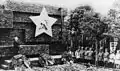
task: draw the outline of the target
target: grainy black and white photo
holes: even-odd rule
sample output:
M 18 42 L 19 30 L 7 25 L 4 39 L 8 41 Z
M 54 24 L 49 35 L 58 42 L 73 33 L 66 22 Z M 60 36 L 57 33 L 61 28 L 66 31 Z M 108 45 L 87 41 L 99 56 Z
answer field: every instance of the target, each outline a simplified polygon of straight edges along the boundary
M 120 71 L 120 0 L 0 0 L 0 71 Z

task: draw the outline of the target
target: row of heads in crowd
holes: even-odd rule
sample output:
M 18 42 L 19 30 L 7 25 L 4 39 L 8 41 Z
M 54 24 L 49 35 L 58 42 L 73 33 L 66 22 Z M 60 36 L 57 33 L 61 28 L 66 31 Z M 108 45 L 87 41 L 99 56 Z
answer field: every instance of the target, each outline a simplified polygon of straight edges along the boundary
M 90 51 L 95 51 L 95 48 L 91 47 L 89 47 L 77 46 L 79 47 L 75 50 L 81 51 L 79 50 Z M 101 52 L 107 52 L 111 53 L 111 50 L 109 48 L 105 48 L 102 46 L 98 48 L 98 51 Z M 120 50 L 118 50 L 117 51 L 117 53 L 119 51 L 120 51 Z M 116 51 L 112 51 L 115 53 Z
M 101 46 L 101 47 L 98 48 L 98 52 L 102 52 L 115 53 L 120 53 L 120 50 L 113 50 L 113 51 L 108 48 L 105 48 Z M 78 50 L 77 48 L 78 51 L 82 50 L 87 51 L 95 51 L 95 48 L 91 47 L 88 47 L 78 46 Z
M 88 47 L 78 46 L 78 49 L 76 50 L 92 50 L 92 51 L 96 49 L 92 47 Z M 104 49 L 104 47 L 100 46 L 102 47 L 98 48 L 99 51 L 103 51 Z M 105 48 L 105 50 L 108 50 L 108 48 Z

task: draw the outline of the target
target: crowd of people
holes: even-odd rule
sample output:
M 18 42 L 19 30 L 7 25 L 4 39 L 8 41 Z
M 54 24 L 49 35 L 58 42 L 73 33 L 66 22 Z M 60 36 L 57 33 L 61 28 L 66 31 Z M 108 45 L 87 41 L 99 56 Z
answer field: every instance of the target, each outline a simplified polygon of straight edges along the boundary
M 70 48 L 62 54 L 62 59 L 60 60 L 64 63 L 74 63 L 72 62 L 78 63 L 82 63 L 86 64 L 95 65 L 96 62 L 98 66 L 102 66 L 112 68 L 120 68 L 120 50 L 115 50 L 114 48 L 112 52 L 109 48 L 106 48 L 102 47 L 102 46 L 98 48 L 97 53 L 95 49 L 96 48 L 90 47 L 88 47 L 78 46 L 76 50 L 74 51 L 73 52 L 71 48 Z M 50 60 L 52 61 L 53 62 L 52 65 L 55 63 L 53 59 L 51 60 L 51 57 L 47 56 L 49 55 L 43 54 L 42 56 L 40 55 L 39 59 L 39 63 L 43 65 L 44 67 L 45 63 L 47 66 L 50 61 L 51 64 Z M 15 47 L 18 49 L 18 44 L 15 43 L 14 46 Z M 19 40 L 17 39 L 19 38 L 15 38 L 15 41 Z M 15 50 L 16 52 L 16 54 L 18 54 L 17 51 L 19 50 Z
M 68 54 L 71 54 L 69 56 L 71 57 L 68 57 L 72 60 L 74 60 L 74 62 L 78 63 L 82 63 L 86 64 L 95 65 L 95 61 L 97 61 L 97 65 L 100 66 L 112 68 L 120 68 L 120 50 L 112 51 L 112 52 L 108 49 L 110 48 L 105 48 L 101 47 L 98 49 L 97 56 L 97 60 L 96 57 L 96 53 L 95 49 L 94 49 L 91 47 L 81 47 L 79 46 L 77 50 L 73 52 L 70 50 L 68 50 Z

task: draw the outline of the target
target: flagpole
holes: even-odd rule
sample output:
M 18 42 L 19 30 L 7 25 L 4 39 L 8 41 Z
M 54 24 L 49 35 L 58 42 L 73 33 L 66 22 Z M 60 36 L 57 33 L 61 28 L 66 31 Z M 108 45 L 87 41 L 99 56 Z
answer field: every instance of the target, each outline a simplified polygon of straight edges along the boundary
M 64 21 L 63 23 L 64 20 L 63 15 L 63 11 L 61 7 L 61 40 L 62 38 L 63 29 L 62 31 L 63 27 Z
M 63 29 L 62 31 L 64 22 L 63 13 L 63 9 L 61 7 L 57 10 L 60 11 L 61 23 L 61 39 L 62 41 L 62 37 Z

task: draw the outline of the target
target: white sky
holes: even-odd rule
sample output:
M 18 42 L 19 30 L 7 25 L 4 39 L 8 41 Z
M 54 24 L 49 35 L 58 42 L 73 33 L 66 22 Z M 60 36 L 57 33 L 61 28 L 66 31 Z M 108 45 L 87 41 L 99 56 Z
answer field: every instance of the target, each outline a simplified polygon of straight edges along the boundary
M 39 3 L 53 5 L 57 6 L 66 7 L 70 9 L 74 9 L 77 5 L 78 6 L 82 4 L 84 5 L 85 4 L 91 5 L 94 9 L 95 11 L 101 13 L 102 14 L 106 14 L 110 8 L 111 8 L 113 3 L 114 3 L 115 0 L 15 0 L 18 1 L 23 1 L 35 3 Z M 0 1 L 4 1 L 5 0 L 0 0 Z

